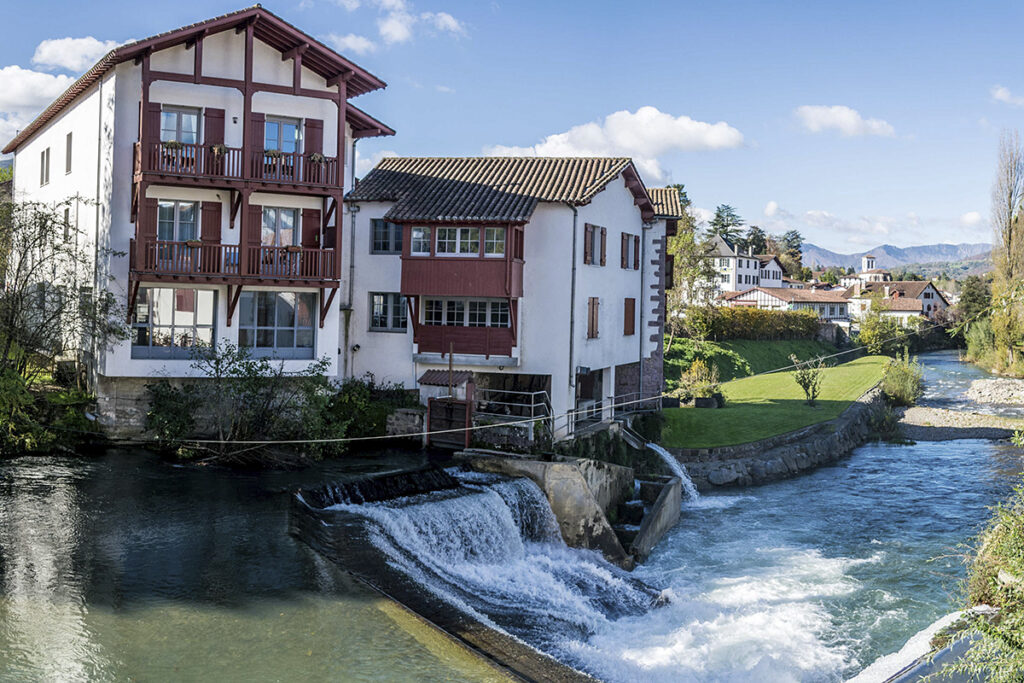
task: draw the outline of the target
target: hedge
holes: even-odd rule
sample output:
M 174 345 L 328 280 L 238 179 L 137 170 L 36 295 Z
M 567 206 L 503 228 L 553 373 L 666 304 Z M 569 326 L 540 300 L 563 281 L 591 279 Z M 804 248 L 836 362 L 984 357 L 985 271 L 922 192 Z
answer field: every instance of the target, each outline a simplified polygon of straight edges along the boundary
M 816 314 L 809 311 L 789 311 L 767 310 L 748 307 L 691 307 L 686 312 L 686 326 L 692 335 L 718 341 L 733 339 L 774 340 L 816 339 L 821 324 Z

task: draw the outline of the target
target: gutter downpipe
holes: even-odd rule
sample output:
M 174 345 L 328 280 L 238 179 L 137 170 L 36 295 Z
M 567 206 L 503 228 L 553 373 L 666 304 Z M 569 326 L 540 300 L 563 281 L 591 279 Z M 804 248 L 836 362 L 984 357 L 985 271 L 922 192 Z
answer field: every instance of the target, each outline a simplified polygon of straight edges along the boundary
M 348 206 L 350 217 L 349 244 L 349 264 L 348 289 L 345 306 L 349 313 L 345 318 L 345 339 L 343 376 L 347 378 L 350 374 L 352 350 L 352 344 L 350 338 L 351 323 L 349 317 L 352 311 L 354 295 L 355 249 L 355 243 L 356 215 L 360 209 L 358 205 L 352 204 Z M 356 145 L 359 138 L 353 138 L 351 148 L 351 190 L 355 189 L 356 151 Z M 340 208 L 339 208 L 338 216 L 340 220 Z
M 568 384 L 572 408 L 575 409 L 575 392 L 576 388 L 575 375 L 574 343 L 575 337 L 575 312 L 577 268 L 577 246 L 578 240 L 577 235 L 578 209 L 574 205 L 567 203 L 573 214 L 572 233 L 572 254 L 570 300 L 570 310 Z M 568 434 L 573 432 L 574 421 L 570 417 L 570 413 L 566 413 Z

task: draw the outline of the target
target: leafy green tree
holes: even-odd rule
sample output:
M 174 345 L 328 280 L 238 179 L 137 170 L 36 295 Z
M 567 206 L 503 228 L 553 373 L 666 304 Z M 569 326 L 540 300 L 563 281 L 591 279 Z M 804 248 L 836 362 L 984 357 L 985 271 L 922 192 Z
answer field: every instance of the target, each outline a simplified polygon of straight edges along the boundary
M 961 284 L 960 299 L 957 306 L 960 319 L 966 322 L 973 321 L 985 315 L 992 303 L 991 289 L 988 282 L 976 275 L 972 275 L 965 278 Z
M 721 204 L 716 209 L 715 214 L 709 224 L 709 233 L 712 235 L 718 235 L 733 243 L 738 242 L 740 237 L 740 229 L 744 224 L 742 219 L 731 205 Z
M 865 347 L 870 354 L 895 355 L 904 342 L 906 336 L 906 332 L 893 317 L 883 315 L 881 297 L 874 296 L 871 305 L 861 321 L 858 342 Z
M 822 274 L 821 279 L 822 282 L 826 282 L 835 285 L 839 284 L 839 278 L 834 268 L 830 268 L 825 270 Z
M 768 249 L 767 234 L 758 226 L 752 225 L 747 228 L 746 233 L 741 241 L 743 248 L 755 254 L 764 254 L 768 253 Z

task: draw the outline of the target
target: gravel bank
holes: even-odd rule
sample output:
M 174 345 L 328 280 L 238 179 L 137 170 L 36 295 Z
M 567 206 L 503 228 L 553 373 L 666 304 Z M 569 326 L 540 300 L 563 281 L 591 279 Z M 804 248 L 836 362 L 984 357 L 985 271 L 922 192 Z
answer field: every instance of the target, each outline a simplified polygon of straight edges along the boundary
M 974 380 L 965 394 L 970 399 L 979 403 L 1012 404 L 1024 404 L 1024 380 L 1004 378 Z
M 1010 437 L 1016 429 L 1024 429 L 1024 420 L 960 411 L 916 406 L 902 410 L 900 423 L 904 437 L 916 441 L 941 441 L 972 438 L 1003 439 Z

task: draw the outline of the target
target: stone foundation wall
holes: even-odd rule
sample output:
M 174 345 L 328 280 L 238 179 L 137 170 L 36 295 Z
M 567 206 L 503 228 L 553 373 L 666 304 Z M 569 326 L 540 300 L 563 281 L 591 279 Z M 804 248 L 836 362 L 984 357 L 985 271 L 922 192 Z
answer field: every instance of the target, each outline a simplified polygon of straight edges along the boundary
M 387 416 L 386 421 L 386 435 L 398 435 L 419 434 L 424 431 L 425 421 L 425 408 L 399 408 Z
M 114 378 L 98 376 L 96 385 L 98 420 L 109 436 L 116 438 L 132 438 L 144 434 L 146 416 L 149 406 L 149 397 L 146 385 L 154 381 L 154 378 Z
M 789 477 L 825 464 L 835 462 L 865 442 L 870 434 L 869 420 L 885 406 L 880 388 L 876 387 L 863 395 L 834 420 L 810 426 L 800 430 L 758 441 L 734 446 L 709 449 L 667 449 L 683 464 L 697 487 L 704 490 L 720 486 L 745 486 Z

